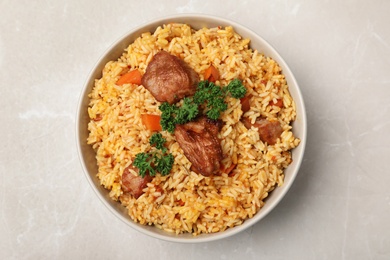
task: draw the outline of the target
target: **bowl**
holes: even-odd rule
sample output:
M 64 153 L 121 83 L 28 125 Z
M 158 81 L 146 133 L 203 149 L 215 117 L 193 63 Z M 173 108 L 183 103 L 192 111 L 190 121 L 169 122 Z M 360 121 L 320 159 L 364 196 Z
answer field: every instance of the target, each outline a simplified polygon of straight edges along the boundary
M 76 135 L 78 151 L 81 164 L 87 179 L 97 196 L 108 209 L 119 219 L 134 229 L 152 237 L 172 242 L 191 243 L 207 242 L 229 237 L 242 231 L 252 226 L 263 218 L 274 209 L 286 194 L 293 183 L 299 170 L 305 150 L 307 129 L 306 114 L 303 99 L 298 85 L 293 74 L 285 62 L 275 49 L 260 36 L 243 26 L 233 21 L 213 16 L 197 14 L 181 14 L 157 19 L 132 29 L 112 45 L 99 59 L 89 75 L 84 86 L 80 97 L 77 111 L 76 130 Z M 95 79 L 101 77 L 101 73 L 104 66 L 109 60 L 117 60 L 123 52 L 125 48 L 144 32 L 148 31 L 152 32 L 159 26 L 170 22 L 185 23 L 196 29 L 204 27 L 233 26 L 234 30 L 244 38 L 251 39 L 250 47 L 257 50 L 267 56 L 271 57 L 278 62 L 286 79 L 289 86 L 290 93 L 296 104 L 296 111 L 297 115 L 296 119 L 293 123 L 293 134 L 301 140 L 300 145 L 292 150 L 292 154 L 293 162 L 289 165 L 285 171 L 285 177 L 284 184 L 272 191 L 266 200 L 265 204 L 253 218 L 248 219 L 241 225 L 226 230 L 222 232 L 194 236 L 191 234 L 172 234 L 152 226 L 147 226 L 136 223 L 128 216 L 126 209 L 117 202 L 113 201 L 108 195 L 108 191 L 101 186 L 96 176 L 97 168 L 95 154 L 91 146 L 86 143 L 88 135 L 88 125 L 89 119 L 87 110 L 89 102 L 88 95 L 93 88 Z

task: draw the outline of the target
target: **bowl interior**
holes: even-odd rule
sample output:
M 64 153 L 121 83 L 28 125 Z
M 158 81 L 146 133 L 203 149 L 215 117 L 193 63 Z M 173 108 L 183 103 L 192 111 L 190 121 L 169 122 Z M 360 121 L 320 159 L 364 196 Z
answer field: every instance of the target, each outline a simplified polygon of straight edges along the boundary
M 215 240 L 233 235 L 251 226 L 267 215 L 278 203 L 285 195 L 293 182 L 298 172 L 303 156 L 306 143 L 306 116 L 303 99 L 297 83 L 292 73 L 287 65 L 274 48 L 268 44 L 265 40 L 250 30 L 235 22 L 213 16 L 184 14 L 161 18 L 140 26 L 132 30 L 113 44 L 99 60 L 88 77 L 79 101 L 76 129 L 78 151 L 82 166 L 87 178 L 96 194 L 112 213 L 124 222 L 133 228 L 147 235 L 168 241 L 190 243 L 203 242 Z M 95 154 L 91 146 L 86 143 L 88 135 L 88 125 L 89 119 L 87 110 L 89 102 L 88 95 L 93 88 L 95 79 L 100 78 L 103 67 L 109 60 L 117 60 L 125 50 L 125 48 L 144 32 L 148 31 L 152 32 L 159 26 L 163 24 L 172 22 L 181 23 L 185 23 L 196 29 L 204 27 L 229 26 L 233 26 L 234 30 L 244 38 L 251 39 L 250 47 L 273 58 L 281 67 L 288 83 L 290 92 L 296 104 L 297 119 L 293 124 L 293 131 L 294 135 L 301 139 L 300 145 L 292 151 L 293 162 L 285 171 L 285 182 L 283 186 L 277 188 L 269 195 L 263 208 L 252 218 L 247 220 L 241 225 L 227 230 L 223 232 L 211 234 L 203 234 L 195 237 L 190 234 L 175 235 L 151 226 L 146 226 L 133 222 L 128 215 L 126 209 L 118 203 L 109 198 L 108 191 L 101 186 L 96 176 L 97 168 Z

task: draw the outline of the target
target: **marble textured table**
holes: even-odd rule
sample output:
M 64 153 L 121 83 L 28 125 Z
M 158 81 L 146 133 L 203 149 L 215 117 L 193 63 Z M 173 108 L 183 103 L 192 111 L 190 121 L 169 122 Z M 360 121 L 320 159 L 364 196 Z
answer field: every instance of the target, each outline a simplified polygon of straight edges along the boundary
M 75 1 L 20 1 L 0 0 L 0 134 L 2 142 L 0 149 L 0 259 L 262 259 L 390 259 L 390 28 L 390 1 L 283 1 L 177 1 Z M 75 119 L 77 102 L 88 73 L 101 54 L 116 40 L 130 29 L 149 20 L 176 13 L 205 13 L 229 18 L 246 26 L 260 34 L 280 52 L 295 74 L 305 99 L 308 115 L 308 140 L 305 158 L 295 183 L 280 205 L 263 220 L 248 230 L 224 240 L 202 244 L 177 244 L 150 238 L 132 229 L 115 218 L 96 197 L 84 176 L 77 156 L 75 140 Z

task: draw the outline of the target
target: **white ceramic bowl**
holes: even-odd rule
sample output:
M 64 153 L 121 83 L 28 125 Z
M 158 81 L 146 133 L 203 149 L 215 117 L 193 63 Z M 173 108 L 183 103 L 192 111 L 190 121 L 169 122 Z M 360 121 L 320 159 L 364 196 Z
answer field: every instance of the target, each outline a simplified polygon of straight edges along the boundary
M 115 216 L 131 227 L 147 235 L 168 241 L 188 243 L 206 242 L 226 238 L 242 231 L 253 225 L 266 216 L 281 200 L 285 195 L 291 186 L 298 172 L 303 156 L 306 143 L 306 135 L 307 131 L 306 114 L 304 104 L 300 90 L 294 76 L 285 62 L 275 49 L 261 37 L 252 31 L 235 22 L 218 17 L 198 14 L 181 14 L 158 19 L 137 27 L 133 29 L 113 44 L 102 56 L 92 70 L 85 84 L 80 98 L 77 112 L 76 129 L 78 151 L 82 166 L 88 180 L 91 186 L 99 198 Z M 127 210 L 117 202 L 110 199 L 108 195 L 108 191 L 101 186 L 96 176 L 97 169 L 95 153 L 89 144 L 88 146 L 86 141 L 88 134 L 87 126 L 89 121 L 87 110 L 89 101 L 88 95 L 91 91 L 94 85 L 94 80 L 101 77 L 101 72 L 105 64 L 111 60 L 117 60 L 123 52 L 125 48 L 144 32 L 149 31 L 153 32 L 158 26 L 169 22 L 185 23 L 196 29 L 204 27 L 228 26 L 232 26 L 236 32 L 245 38 L 251 39 L 251 48 L 256 49 L 261 53 L 271 57 L 278 62 L 282 69 L 288 83 L 290 92 L 296 104 L 297 119 L 293 124 L 293 132 L 301 141 L 300 145 L 292 151 L 293 162 L 285 171 L 285 178 L 284 185 L 275 189 L 266 200 L 264 207 L 252 218 L 247 220 L 241 225 L 222 232 L 210 234 L 203 234 L 195 237 L 190 234 L 174 235 L 152 226 L 146 226 L 133 222 L 127 214 Z

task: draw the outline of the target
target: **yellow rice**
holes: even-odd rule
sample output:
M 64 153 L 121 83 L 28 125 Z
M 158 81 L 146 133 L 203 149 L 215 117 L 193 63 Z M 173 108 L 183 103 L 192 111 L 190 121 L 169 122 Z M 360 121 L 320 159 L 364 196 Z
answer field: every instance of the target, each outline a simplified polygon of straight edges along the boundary
M 283 184 L 284 170 L 291 162 L 291 155 L 289 151 L 298 145 L 299 141 L 291 131 L 291 122 L 296 118 L 295 105 L 289 93 L 287 83 L 279 65 L 270 57 L 266 57 L 257 51 L 250 49 L 250 39 L 242 39 L 232 27 L 204 28 L 196 31 L 185 24 L 174 23 L 158 27 L 155 32 L 145 32 L 130 45 L 118 60 L 108 62 L 103 70 L 102 78 L 96 80 L 95 85 L 90 95 L 90 104 L 88 111 L 91 120 L 88 127 L 90 132 L 88 142 L 95 149 L 98 167 L 97 177 L 102 185 L 108 190 L 112 199 L 120 202 L 128 209 L 128 213 L 133 220 L 142 224 L 155 226 L 164 230 L 178 234 L 187 232 L 197 235 L 203 233 L 219 232 L 231 227 L 239 225 L 256 214 L 264 204 L 264 200 L 274 188 Z M 227 85 L 233 78 L 241 78 L 247 89 L 247 93 L 253 95 L 250 110 L 243 115 L 239 99 L 227 98 L 228 108 L 221 116 L 224 125 L 219 135 L 224 156 L 223 163 L 226 168 L 233 164 L 237 164 L 231 177 L 224 173 L 219 176 L 205 177 L 190 170 L 191 165 L 173 136 L 163 130 L 162 135 L 167 139 L 167 146 L 176 159 L 171 172 L 168 176 L 157 175 L 144 191 L 143 195 L 137 199 L 121 191 L 121 177 L 125 168 L 129 166 L 137 153 L 150 151 L 148 140 L 152 133 L 144 127 L 141 121 L 141 114 L 162 114 L 157 107 L 161 104 L 142 86 L 127 84 L 119 87 L 115 84 L 121 74 L 129 69 L 139 69 L 143 74 L 152 57 L 160 50 L 165 50 L 179 57 L 189 64 L 203 79 L 203 73 L 211 64 L 217 68 L 221 76 L 216 85 Z M 260 116 L 270 119 L 276 119 L 282 124 L 283 132 L 275 145 L 268 145 L 262 142 L 256 129 L 247 129 L 240 121 L 242 116 L 250 118 L 253 122 Z M 276 103 L 277 98 L 283 100 L 283 108 L 269 105 L 272 100 Z

